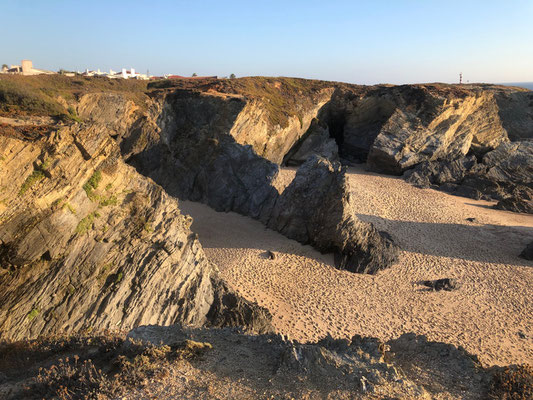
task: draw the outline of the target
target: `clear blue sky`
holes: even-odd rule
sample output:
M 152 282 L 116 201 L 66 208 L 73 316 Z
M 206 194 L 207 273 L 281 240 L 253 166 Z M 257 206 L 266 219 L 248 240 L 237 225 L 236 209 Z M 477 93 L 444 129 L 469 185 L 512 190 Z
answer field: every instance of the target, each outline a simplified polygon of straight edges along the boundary
M 0 12 L 3 33 L 0 42 L 0 63 L 19 64 L 21 59 L 31 59 L 36 67 L 55 70 L 60 68 L 76 70 L 133 67 L 142 72 L 149 70 L 151 74 L 171 73 L 189 75 L 195 72 L 201 75 L 238 75 L 293 76 L 369 84 L 373 83 L 456 82 L 460 71 L 471 82 L 506 82 L 533 81 L 533 0 L 484 0 L 440 1 L 436 0 L 360 1 L 313 0 L 255 1 L 139 1 L 0 0 Z

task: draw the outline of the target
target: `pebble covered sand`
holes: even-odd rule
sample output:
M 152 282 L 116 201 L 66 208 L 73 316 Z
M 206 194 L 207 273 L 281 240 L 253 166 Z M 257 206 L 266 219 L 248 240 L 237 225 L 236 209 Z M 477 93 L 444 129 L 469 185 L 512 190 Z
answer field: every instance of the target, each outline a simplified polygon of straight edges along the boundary
M 224 278 L 244 297 L 255 301 L 272 312 L 275 329 L 300 341 L 314 341 L 329 333 L 334 337 L 350 337 L 357 334 L 388 340 L 409 332 L 425 335 L 431 340 L 460 345 L 479 357 L 485 366 L 533 362 L 533 263 L 517 256 L 533 238 L 533 216 L 490 209 L 492 203 L 452 196 L 435 190 L 414 188 L 400 178 L 369 173 L 362 166 L 349 169 L 348 173 L 357 215 L 362 219 L 389 233 L 401 249 L 399 261 L 392 267 L 373 276 L 352 273 L 334 269 L 332 254 L 321 254 L 309 246 L 304 246 L 264 227 L 259 221 L 233 213 L 219 213 L 202 204 L 182 201 L 179 207 L 194 218 L 192 229 L 197 233 L 207 255 L 219 268 Z M 455 278 L 461 285 L 458 290 L 433 292 L 420 285 L 419 281 L 440 278 Z M 291 182 L 295 169 L 282 169 L 277 183 L 281 189 Z M 265 253 L 269 250 L 276 254 L 272 261 Z

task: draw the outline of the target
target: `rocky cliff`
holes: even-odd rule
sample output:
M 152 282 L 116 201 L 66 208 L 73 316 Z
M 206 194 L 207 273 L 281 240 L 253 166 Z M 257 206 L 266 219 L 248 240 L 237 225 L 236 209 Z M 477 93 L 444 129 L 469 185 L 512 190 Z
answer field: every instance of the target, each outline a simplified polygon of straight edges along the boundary
M 125 92 L 96 80 L 79 81 L 81 89 L 69 93 L 67 79 L 58 90 L 44 89 L 55 107 L 28 107 L 38 100 L 23 103 L 25 108 L 4 103 L 1 110 L 40 120 L 38 126 L 3 117 L 1 143 L 0 253 L 2 282 L 0 325 L 10 338 L 56 331 L 129 326 L 144 323 L 169 324 L 180 320 L 194 325 L 246 323 L 262 330 L 268 324 L 262 311 L 239 299 L 217 277 L 216 270 L 206 261 L 199 244 L 189 230 L 190 221 L 180 214 L 175 196 L 204 202 L 220 211 L 232 210 L 258 219 L 277 230 L 324 251 L 339 252 L 342 266 L 358 271 L 375 271 L 392 264 L 394 257 L 386 236 L 359 222 L 344 198 L 344 184 L 337 185 L 339 196 L 324 199 L 322 183 L 343 182 L 341 168 L 332 168 L 330 180 L 302 179 L 320 174 L 320 162 L 306 167 L 296 182 L 280 195 L 274 183 L 280 163 L 292 161 L 298 164 L 315 154 L 346 162 L 365 161 L 374 169 L 398 174 L 410 167 L 424 182 L 462 186 L 458 193 L 468 192 L 471 184 L 482 194 L 494 189 L 494 182 L 502 189 L 499 207 L 521 211 L 531 208 L 531 146 L 526 142 L 509 144 L 510 139 L 531 138 L 531 100 L 529 92 L 498 87 L 438 85 L 386 86 L 370 87 L 284 78 L 248 78 L 237 80 L 187 82 L 149 90 L 128 86 Z M 323 199 L 323 203 L 310 205 L 304 214 L 297 209 L 304 198 Z M 312 226 L 334 221 L 327 235 L 312 231 Z M 70 114 L 65 125 L 65 115 L 47 115 L 49 109 L 62 108 Z M 225 315 L 229 304 L 236 308 Z M 122 158 L 135 167 L 136 171 L 123 162 Z
M 246 325 L 258 331 L 270 329 L 268 312 L 239 298 L 218 277 L 216 267 L 208 262 L 196 237 L 190 230 L 191 219 L 181 214 L 176 201 L 150 180 L 142 176 L 122 161 L 119 147 L 112 137 L 124 120 L 112 117 L 109 125 L 92 123 L 64 126 L 35 140 L 13 135 L 0 135 L 0 184 L 2 200 L 0 210 L 0 338 L 16 339 L 59 332 L 124 329 L 143 324 L 167 325 L 182 322 L 193 326 L 212 325 Z M 85 97 L 80 103 L 80 110 L 86 110 L 85 105 L 97 106 L 102 97 L 90 100 Z M 120 117 L 130 115 L 131 108 L 125 108 Z M 119 111 L 106 109 L 114 116 Z
M 422 186 L 450 184 L 463 186 L 455 194 L 499 200 L 501 208 L 522 212 L 530 209 L 530 183 L 523 177 L 528 175 L 532 157 L 526 144 L 520 152 L 504 150 L 511 141 L 526 141 L 533 137 L 533 95 L 524 89 L 490 85 L 456 85 L 434 84 L 394 86 L 360 86 L 328 82 L 265 78 L 248 78 L 244 80 L 208 83 L 185 88 L 173 88 L 167 98 L 180 97 L 189 107 L 171 100 L 172 107 L 188 117 L 174 125 L 159 124 L 164 130 L 188 132 L 189 137 L 210 137 L 217 143 L 228 142 L 243 145 L 231 155 L 217 155 L 217 171 L 237 171 L 238 183 L 226 184 L 227 176 L 210 179 L 197 171 L 207 164 L 194 158 L 195 177 L 185 190 L 179 189 L 181 195 L 206 202 L 218 209 L 231 209 L 266 220 L 273 203 L 270 187 L 276 164 L 301 165 L 312 155 L 322 156 L 334 161 L 340 159 L 342 163 L 366 162 L 371 170 L 410 177 L 415 172 L 415 176 L 431 162 L 434 177 L 454 163 L 465 165 L 475 156 L 476 161 L 474 171 L 462 170 L 453 180 L 445 173 L 439 177 L 410 180 Z M 248 210 L 242 207 L 252 195 L 240 189 L 236 193 L 234 187 L 247 186 L 254 181 L 254 191 L 261 200 Z M 497 163 L 508 172 L 494 176 L 495 169 L 484 162 L 496 156 Z M 192 134 L 185 121 L 206 121 L 205 127 Z M 248 154 L 235 165 L 228 161 L 220 162 L 221 158 L 235 158 L 235 153 Z M 259 183 L 253 172 L 261 164 L 259 176 L 268 175 L 267 182 Z M 298 118 L 303 122 L 303 130 L 294 131 L 292 122 Z M 193 153 L 197 143 L 188 142 L 182 153 Z M 234 103 L 233 112 L 227 113 L 227 103 Z M 243 172 L 239 165 L 256 165 Z M 190 111 L 196 97 L 203 100 L 195 102 L 196 111 Z M 229 197 L 221 186 L 231 187 Z M 487 189 L 487 185 L 499 187 L 496 191 Z M 255 155 L 274 164 L 260 162 Z M 481 184 L 480 180 L 488 180 L 492 183 Z M 166 113 L 173 119 L 176 112 Z M 225 195 L 232 201 L 221 201 Z M 159 154 L 151 158 L 163 159 Z M 515 175 L 518 167 L 523 172 Z M 259 204 L 267 204 L 264 210 Z M 516 167 L 519 157 L 521 166 Z
M 178 197 L 206 203 L 217 211 L 234 211 L 260 220 L 268 226 L 304 244 L 310 244 L 323 252 L 335 252 L 339 257 L 338 266 L 355 272 L 374 273 L 381 269 L 389 267 L 395 260 L 395 247 L 390 243 L 370 225 L 359 221 L 348 201 L 349 185 L 340 166 L 331 167 L 328 161 L 306 163 L 292 185 L 281 195 L 276 188 L 275 181 L 280 166 L 258 155 L 252 145 L 243 145 L 237 142 L 232 132 L 238 120 L 246 115 L 247 106 L 242 99 L 231 96 L 208 94 L 179 90 L 165 94 L 162 99 L 161 110 L 151 141 L 144 148 L 137 146 L 140 150 L 127 159 L 143 173 L 151 177 L 171 194 Z M 287 129 L 292 130 L 289 118 Z

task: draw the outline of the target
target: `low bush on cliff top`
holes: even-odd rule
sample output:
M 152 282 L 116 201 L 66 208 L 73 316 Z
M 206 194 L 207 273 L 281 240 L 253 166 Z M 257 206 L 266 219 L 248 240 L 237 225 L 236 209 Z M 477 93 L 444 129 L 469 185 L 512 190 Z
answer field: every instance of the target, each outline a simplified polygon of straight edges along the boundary
M 64 107 L 57 98 L 62 97 L 67 103 L 77 100 L 81 96 L 88 93 L 107 92 L 121 93 L 134 101 L 140 106 L 144 106 L 147 87 L 146 81 L 136 80 L 112 79 L 100 77 L 68 77 L 60 75 L 45 75 L 33 76 L 11 75 L 0 75 L 0 114 L 5 116 L 25 114 L 57 117 L 67 120 L 76 120 L 77 116 Z
M 282 77 L 278 78 L 266 77 L 245 77 L 236 79 L 213 79 L 195 80 L 179 79 L 155 81 L 148 84 L 148 89 L 175 89 L 196 90 L 204 92 L 211 90 L 224 93 L 238 94 L 250 99 L 257 99 L 262 101 L 267 111 L 270 124 L 284 127 L 288 125 L 289 118 L 295 116 L 301 119 L 304 106 L 313 104 L 312 95 L 327 87 L 333 87 L 333 83 L 324 81 Z M 337 87 L 343 84 L 335 83 Z
M 153 344 L 126 339 L 123 335 L 106 334 L 98 336 L 77 336 L 42 338 L 34 340 L 0 344 L 0 371 L 10 383 L 24 382 L 24 388 L 13 394 L 12 399 L 54 398 L 63 400 L 78 399 L 97 399 L 117 398 L 132 389 L 141 389 L 148 381 L 164 378 L 172 361 L 196 358 L 211 348 L 210 344 L 186 340 L 171 346 Z
M 52 116 L 58 117 L 65 114 L 64 107 L 52 99 L 40 92 L 7 80 L 0 80 L 0 111 L 5 115 L 24 113 Z

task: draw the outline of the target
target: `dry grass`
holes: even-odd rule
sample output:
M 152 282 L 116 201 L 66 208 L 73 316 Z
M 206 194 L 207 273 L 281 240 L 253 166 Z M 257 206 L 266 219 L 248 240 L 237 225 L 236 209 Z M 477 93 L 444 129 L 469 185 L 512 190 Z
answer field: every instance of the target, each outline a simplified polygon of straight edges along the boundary
M 287 127 L 289 117 L 296 116 L 301 118 L 302 107 L 307 103 L 311 104 L 313 95 L 318 93 L 322 89 L 335 86 L 340 86 L 344 84 L 323 81 L 281 77 L 277 78 L 269 77 L 245 77 L 236 79 L 223 79 L 217 80 L 213 79 L 197 80 L 165 80 L 153 82 L 148 85 L 148 89 L 160 89 L 171 88 L 188 90 L 209 91 L 240 95 L 253 100 L 261 100 L 268 112 L 270 125 L 276 126 Z
M 142 107 L 145 103 L 146 99 L 147 82 L 139 80 L 112 79 L 100 77 L 69 77 L 57 75 L 24 76 L 20 75 L 0 75 L 0 114 L 5 116 L 36 115 L 50 116 L 67 120 L 79 120 L 69 107 L 65 108 L 57 98 L 62 97 L 69 105 L 78 100 L 80 96 L 89 93 L 111 92 L 120 93 L 133 100 Z
M 171 364 L 179 360 L 196 358 L 211 348 L 211 344 L 194 342 L 188 340 L 169 346 L 163 345 L 159 346 L 127 339 L 122 335 L 105 334 L 100 336 L 82 336 L 60 337 L 0 344 L 0 373 L 5 376 L 8 383 L 16 386 L 17 382 L 25 382 L 11 398 L 22 399 L 38 398 L 67 400 L 76 399 L 103 399 L 120 397 L 129 390 L 143 388 L 148 382 L 165 377 Z
M 49 133 L 54 130 L 54 127 L 49 125 L 33 125 L 15 126 L 3 123 L 0 123 L 0 135 L 16 138 L 21 140 L 34 141 L 38 140 Z

